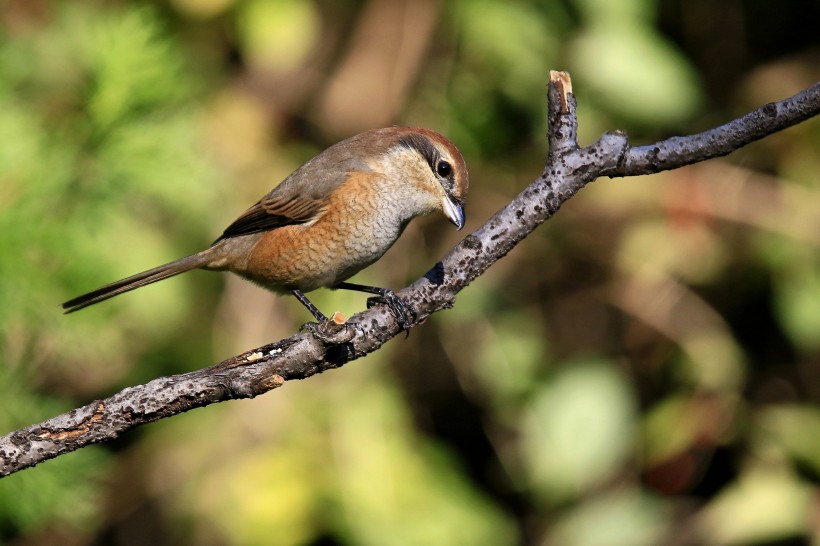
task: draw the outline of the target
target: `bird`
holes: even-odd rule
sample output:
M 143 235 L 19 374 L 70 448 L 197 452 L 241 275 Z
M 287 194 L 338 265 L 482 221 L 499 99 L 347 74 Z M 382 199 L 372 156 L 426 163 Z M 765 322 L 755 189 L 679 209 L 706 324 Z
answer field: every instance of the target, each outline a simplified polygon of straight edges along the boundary
M 351 283 L 346 280 L 381 258 L 415 217 L 439 211 L 460 231 L 465 223 L 464 203 L 469 183 L 466 164 L 457 147 L 443 135 L 425 128 L 389 127 L 367 131 L 332 145 L 305 163 L 243 213 L 205 250 L 114 282 L 62 303 L 64 313 L 71 313 L 132 290 L 196 269 L 231 272 L 275 293 L 294 295 L 320 323 L 329 320 L 304 294 L 320 288 L 345 289 L 374 294 L 367 304 L 386 303 L 402 329 L 408 329 L 408 316 L 415 320 L 415 312 L 390 289 Z

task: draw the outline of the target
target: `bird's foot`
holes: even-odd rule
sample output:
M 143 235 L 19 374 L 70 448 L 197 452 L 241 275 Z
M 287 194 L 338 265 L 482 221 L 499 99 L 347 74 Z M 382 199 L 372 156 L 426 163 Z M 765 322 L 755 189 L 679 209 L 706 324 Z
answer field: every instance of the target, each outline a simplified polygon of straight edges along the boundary
M 299 330 L 310 332 L 316 339 L 326 345 L 338 345 L 350 342 L 355 336 L 355 328 L 351 327 L 346 321 L 345 317 L 341 313 L 337 312 L 330 318 L 326 318 L 317 322 L 309 322 L 302 325 Z
M 370 308 L 379 304 L 386 304 L 395 317 L 401 329 L 407 331 L 409 336 L 409 328 L 416 319 L 418 315 L 411 305 L 403 300 L 391 290 L 383 288 L 383 292 L 379 295 L 367 299 L 367 307 Z

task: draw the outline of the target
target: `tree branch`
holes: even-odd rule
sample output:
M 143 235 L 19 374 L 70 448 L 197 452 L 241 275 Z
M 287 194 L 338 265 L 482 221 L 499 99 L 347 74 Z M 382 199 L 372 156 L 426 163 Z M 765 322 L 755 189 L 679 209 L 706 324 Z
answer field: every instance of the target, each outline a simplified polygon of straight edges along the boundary
M 694 135 L 670 138 L 652 145 L 639 146 L 634 148 L 627 146 L 622 159 L 614 170 L 601 172 L 607 176 L 631 176 L 654 173 L 679 167 L 726 155 L 748 144 L 820 114 L 820 82 L 807 89 L 783 101 L 769 103 L 748 114 L 716 128 Z
M 594 144 L 582 149 L 577 144 L 576 104 L 568 73 L 551 72 L 548 91 L 550 156 L 541 176 L 480 228 L 466 237 L 422 278 L 398 293 L 418 311 L 414 326 L 424 321 L 430 314 L 453 306 L 457 294 L 547 219 L 585 185 L 601 176 L 623 177 L 664 171 L 727 154 L 749 143 L 820 114 L 820 83 L 784 101 L 772 103 L 722 126 L 696 135 L 671 138 L 653 145 L 631 147 L 624 132 L 606 133 Z M 0 438 L 0 478 L 90 444 L 111 440 L 140 425 L 224 400 L 255 397 L 295 379 L 303 379 L 347 363 L 378 349 L 387 341 L 401 332 L 395 319 L 385 306 L 378 306 L 353 316 L 348 322 L 321 336 L 304 333 L 252 350 L 203 370 L 156 379 L 143 385 L 127 388 L 119 393 Z

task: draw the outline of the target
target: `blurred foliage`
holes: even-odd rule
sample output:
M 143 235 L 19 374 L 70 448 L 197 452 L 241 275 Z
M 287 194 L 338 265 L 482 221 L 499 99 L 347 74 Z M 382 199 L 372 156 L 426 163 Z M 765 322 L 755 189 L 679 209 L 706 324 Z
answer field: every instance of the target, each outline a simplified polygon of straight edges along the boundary
M 256 399 L 206 408 L 136 430 L 115 443 L 87 448 L 0 481 L 0 544 L 327 544 L 740 545 L 820 543 L 820 124 L 813 120 L 718 160 L 651 177 L 595 183 L 460 295 L 456 307 L 360 362 Z M 570 70 L 578 100 L 582 141 L 591 143 L 603 130 L 626 129 L 637 144 L 698 131 L 805 88 L 820 79 L 820 4 L 812 0 L 720 2 L 670 0 L 456 1 L 206 0 L 3 0 L 0 14 L 0 434 L 158 376 L 195 369 L 293 332 L 307 317 L 300 305 L 227 276 L 194 272 L 64 318 L 56 304 L 91 288 L 204 248 L 236 215 L 301 163 L 337 139 L 371 127 L 398 124 L 428 126 L 449 135 L 464 152 L 472 174 L 467 229 L 476 228 L 539 174 L 546 153 L 545 91 L 548 69 Z M 356 279 L 397 288 L 418 277 L 460 238 L 439 217 L 416 221 L 385 258 Z M 352 314 L 365 306 L 363 295 L 319 290 L 313 297 L 321 309 Z

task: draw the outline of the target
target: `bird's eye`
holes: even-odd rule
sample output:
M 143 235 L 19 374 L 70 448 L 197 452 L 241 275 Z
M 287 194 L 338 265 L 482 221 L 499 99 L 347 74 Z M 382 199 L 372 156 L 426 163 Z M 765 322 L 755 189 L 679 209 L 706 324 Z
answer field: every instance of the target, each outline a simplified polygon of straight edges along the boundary
M 452 171 L 452 167 L 449 162 L 442 160 L 437 163 L 436 168 L 436 173 L 443 178 L 447 178 L 451 175 Z

